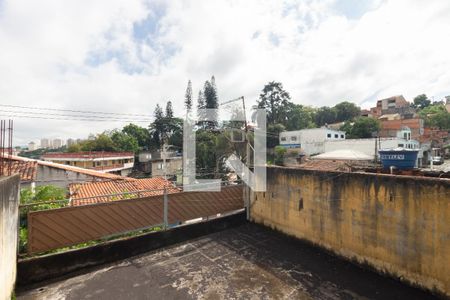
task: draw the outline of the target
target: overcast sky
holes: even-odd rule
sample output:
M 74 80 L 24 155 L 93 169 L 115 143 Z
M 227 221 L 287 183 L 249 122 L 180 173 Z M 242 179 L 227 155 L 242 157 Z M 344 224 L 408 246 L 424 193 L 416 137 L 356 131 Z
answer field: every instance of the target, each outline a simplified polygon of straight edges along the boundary
M 187 81 L 192 80 L 195 95 L 206 80 L 215 75 L 220 101 L 245 96 L 250 105 L 254 104 L 265 83 L 272 80 L 281 81 L 295 103 L 318 106 L 333 105 L 346 99 L 368 108 L 379 98 L 402 94 L 409 100 L 418 94 L 425 93 L 437 100 L 450 93 L 450 1 L 427 0 L 380 0 L 240 1 L 194 0 L 190 1 L 74 0 L 44 0 L 38 1 L 0 0 L 0 104 L 152 115 L 155 104 L 173 100 L 176 113 L 180 114 Z M 15 118 L 15 144 L 21 144 L 44 137 L 79 138 L 108 129 L 120 127 L 125 123 L 89 122 Z M 0 107 L 1 118 L 13 111 L 18 109 Z

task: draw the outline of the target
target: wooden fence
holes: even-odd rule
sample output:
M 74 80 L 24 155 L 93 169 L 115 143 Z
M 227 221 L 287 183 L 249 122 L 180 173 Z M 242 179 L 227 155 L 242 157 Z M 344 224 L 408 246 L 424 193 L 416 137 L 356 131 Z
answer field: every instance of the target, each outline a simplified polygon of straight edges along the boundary
M 28 213 L 28 253 L 34 253 L 43 252 L 103 238 L 109 236 L 162 224 L 164 223 L 164 195 L 115 201 L 104 203 L 31 212 Z M 172 194 L 168 194 L 168 221 L 171 226 L 189 220 L 202 217 L 206 217 L 241 209 L 244 207 L 243 194 L 243 186 L 224 186 L 220 192 L 184 192 Z

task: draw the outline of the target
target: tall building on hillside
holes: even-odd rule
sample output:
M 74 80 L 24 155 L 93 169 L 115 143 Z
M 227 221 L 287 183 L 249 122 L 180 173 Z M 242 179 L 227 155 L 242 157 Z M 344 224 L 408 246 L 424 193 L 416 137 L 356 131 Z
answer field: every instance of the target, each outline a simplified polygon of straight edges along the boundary
M 40 142 L 41 145 L 39 146 L 42 148 L 51 148 L 52 144 L 51 145 L 51 140 L 46 138 L 42 138 Z
M 53 139 L 52 143 L 52 147 L 50 147 L 54 149 L 61 148 L 63 145 L 63 141 L 61 139 L 57 138 L 55 139 Z
M 75 144 L 76 142 L 76 140 L 71 138 L 67 139 L 67 143 L 66 141 L 68 147 Z
M 38 148 L 35 142 L 32 141 L 28 143 L 28 149 L 29 151 L 33 151 L 37 149 L 38 149 Z
M 388 114 L 390 115 L 395 114 L 399 114 L 402 119 L 414 118 L 416 116 L 416 112 L 414 108 L 410 104 L 402 95 L 393 96 L 388 98 L 382 99 L 377 101 L 376 107 L 371 108 L 368 114 L 369 115 L 377 118 Z

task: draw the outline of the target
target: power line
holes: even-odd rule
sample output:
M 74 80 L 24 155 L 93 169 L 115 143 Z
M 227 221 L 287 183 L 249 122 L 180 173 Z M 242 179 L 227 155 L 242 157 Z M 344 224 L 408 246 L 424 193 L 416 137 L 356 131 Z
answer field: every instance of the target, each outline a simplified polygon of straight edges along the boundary
M 129 116 L 136 116 L 147 117 L 150 115 L 148 114 L 136 114 L 124 113 L 104 112 L 94 111 L 80 110 L 62 109 L 50 108 L 36 107 L 22 106 L 16 105 L 0 104 L 0 106 L 7 107 L 18 108 L 34 110 L 39 110 L 58 111 L 67 112 L 80 113 L 95 114 L 108 115 Z
M 56 113 L 38 112 L 29 112 L 13 110 L 0 110 L 0 112 L 9 113 L 19 114 L 34 115 L 55 116 L 59 116 L 77 118 L 90 119 L 94 118 L 95 119 L 103 119 L 112 120 L 110 119 L 120 120 L 141 121 L 150 122 L 153 120 L 149 119 L 136 119 L 128 118 L 128 119 L 119 117 L 103 116 L 87 115 L 83 115 L 61 114 Z
M 116 119 L 81 119 L 71 118 L 73 119 L 66 118 L 46 117 L 34 116 L 26 115 L 8 114 L 4 114 L 0 113 L 0 116 L 10 118 L 26 118 L 37 119 L 52 120 L 73 121 L 78 121 L 99 122 L 143 122 L 148 123 L 149 121 L 136 120 Z

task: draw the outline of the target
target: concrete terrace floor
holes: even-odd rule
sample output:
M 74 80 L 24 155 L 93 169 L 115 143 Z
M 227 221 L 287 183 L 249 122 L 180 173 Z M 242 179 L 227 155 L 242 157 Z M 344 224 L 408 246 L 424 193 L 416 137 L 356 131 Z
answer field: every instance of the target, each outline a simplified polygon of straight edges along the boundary
M 432 299 L 432 295 L 369 271 L 335 257 L 302 242 L 253 224 L 244 225 L 209 235 L 111 264 L 89 269 L 86 273 L 51 283 L 44 283 L 29 290 L 18 292 L 17 299 Z

